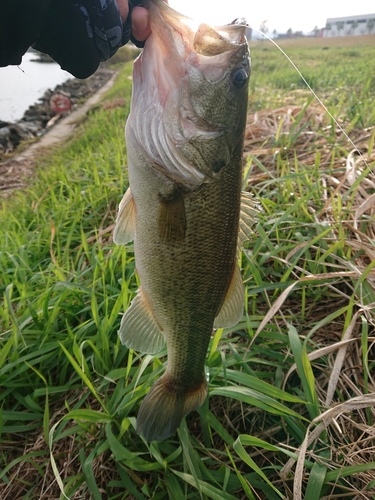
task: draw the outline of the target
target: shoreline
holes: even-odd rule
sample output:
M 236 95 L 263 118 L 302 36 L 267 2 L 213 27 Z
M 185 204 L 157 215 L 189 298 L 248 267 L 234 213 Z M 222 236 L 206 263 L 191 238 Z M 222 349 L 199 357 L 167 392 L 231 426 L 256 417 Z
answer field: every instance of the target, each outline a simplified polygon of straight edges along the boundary
M 41 98 L 27 109 L 21 119 L 14 122 L 4 121 L 0 120 L 0 163 L 9 158 L 15 153 L 22 141 L 35 139 L 42 136 L 63 116 L 74 111 L 84 103 L 89 97 L 100 89 L 113 75 L 113 71 L 107 68 L 99 68 L 92 76 L 85 80 L 81 80 L 74 78 L 68 80 L 56 86 L 53 90 L 48 89 Z M 70 111 L 66 112 L 62 112 L 56 111 L 50 101 L 53 96 L 63 93 L 70 104 Z
M 9 196 L 16 189 L 20 189 L 26 186 L 28 180 L 33 174 L 37 155 L 43 150 L 56 144 L 67 138 L 73 133 L 77 120 L 81 117 L 93 106 L 98 103 L 102 96 L 112 87 L 118 72 L 107 68 L 99 68 L 92 76 L 85 80 L 81 80 L 74 78 L 56 86 L 53 90 L 48 90 L 38 102 L 28 108 L 21 119 L 13 123 L 4 122 L 0 121 L 0 198 Z M 59 113 L 51 109 L 50 102 L 51 96 L 61 92 L 67 95 L 71 103 L 71 109 L 66 112 Z M 34 141 L 29 145 L 24 147 L 18 154 L 16 149 L 28 140 Z M 9 148 L 4 153 L 5 146 Z

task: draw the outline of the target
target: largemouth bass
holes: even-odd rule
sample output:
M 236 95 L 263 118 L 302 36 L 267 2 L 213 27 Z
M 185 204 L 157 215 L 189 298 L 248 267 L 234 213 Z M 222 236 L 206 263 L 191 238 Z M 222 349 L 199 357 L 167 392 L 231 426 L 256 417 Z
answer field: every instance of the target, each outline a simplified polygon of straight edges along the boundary
M 217 28 L 204 24 L 194 27 L 193 22 L 175 11 L 161 0 L 148 0 L 152 33 L 134 66 L 131 111 L 126 124 L 126 137 L 130 186 L 120 205 L 114 235 L 116 244 L 125 244 L 134 239 L 136 266 L 141 286 L 122 319 L 119 335 L 123 344 L 132 349 L 146 353 L 155 353 L 161 350 L 166 341 L 168 358 L 166 373 L 154 383 L 141 405 L 137 419 L 137 431 L 148 441 L 165 439 L 175 432 L 183 417 L 203 404 L 208 390 L 204 367 L 209 341 L 214 328 L 234 326 L 243 314 L 243 283 L 237 262 L 241 198 L 244 213 L 250 215 L 254 212 L 248 198 L 241 195 L 243 143 L 247 112 L 250 60 L 244 24 L 233 24 Z

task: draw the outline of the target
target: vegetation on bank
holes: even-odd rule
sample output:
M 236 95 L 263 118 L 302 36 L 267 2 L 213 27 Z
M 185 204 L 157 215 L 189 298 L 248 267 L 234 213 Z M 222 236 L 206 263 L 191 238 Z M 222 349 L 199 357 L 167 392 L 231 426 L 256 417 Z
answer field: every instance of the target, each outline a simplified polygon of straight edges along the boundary
M 300 40 L 284 42 L 286 51 L 333 114 L 335 121 L 316 103 L 292 67 L 269 41 L 251 44 L 253 65 L 245 150 L 244 185 L 264 207 L 241 258 L 246 292 L 246 315 L 234 329 L 217 331 L 212 338 L 207 359 L 211 395 L 202 408 L 187 417 L 174 437 L 164 442 L 147 444 L 134 432 L 136 413 L 145 394 L 165 368 L 165 353 L 145 356 L 122 347 L 117 336 L 120 318 L 138 287 L 132 247 L 115 247 L 111 237 L 116 209 L 127 186 L 126 155 L 123 130 L 131 95 L 131 64 L 126 64 L 101 106 L 90 112 L 70 142 L 41 160 L 37 174 L 29 188 L 2 202 L 0 217 L 0 496 L 1 500 L 58 498 L 83 499 L 266 499 L 375 498 L 374 375 L 375 360 L 374 333 L 375 278 L 374 218 L 375 186 L 375 46 L 373 36 L 350 38 L 351 46 L 336 46 L 337 39 L 314 40 L 300 47 Z M 345 129 L 360 150 L 358 155 L 339 126 Z

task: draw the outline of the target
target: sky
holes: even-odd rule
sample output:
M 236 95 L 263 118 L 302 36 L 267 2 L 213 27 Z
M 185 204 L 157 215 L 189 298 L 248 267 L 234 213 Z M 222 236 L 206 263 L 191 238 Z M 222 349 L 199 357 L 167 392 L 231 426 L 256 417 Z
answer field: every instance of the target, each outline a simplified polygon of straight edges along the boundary
M 227 24 L 237 17 L 245 17 L 252 28 L 259 29 L 261 23 L 267 19 L 268 32 L 272 33 L 275 28 L 278 33 L 284 33 L 290 28 L 294 31 L 310 32 L 316 27 L 321 28 L 325 27 L 327 17 L 342 17 L 375 13 L 375 0 L 358 0 L 354 2 L 342 0 L 314 0 L 310 1 L 292 0 L 263 0 L 259 1 L 245 0 L 169 0 L 169 5 L 179 12 L 199 21 L 204 21 L 214 25 Z

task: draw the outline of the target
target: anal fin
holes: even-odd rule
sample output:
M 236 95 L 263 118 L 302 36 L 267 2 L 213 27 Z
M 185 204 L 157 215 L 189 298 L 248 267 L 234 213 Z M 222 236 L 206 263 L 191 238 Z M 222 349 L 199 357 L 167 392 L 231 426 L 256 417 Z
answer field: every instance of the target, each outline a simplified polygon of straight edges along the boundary
M 158 352 L 164 347 L 165 341 L 164 337 L 155 319 L 150 305 L 141 289 L 140 289 L 123 316 L 118 334 L 122 343 L 131 349 L 145 353 L 152 354 Z
M 114 231 L 113 238 L 114 242 L 118 245 L 123 245 L 128 243 L 134 240 L 135 230 L 135 225 L 136 209 L 134 199 L 132 194 L 130 188 L 128 188 L 120 203 L 118 213 L 116 219 L 116 223 Z
M 232 279 L 223 304 L 214 322 L 214 328 L 224 328 L 236 325 L 240 320 L 243 314 L 244 304 L 244 288 L 242 278 L 239 267 L 236 264 L 233 274 Z

